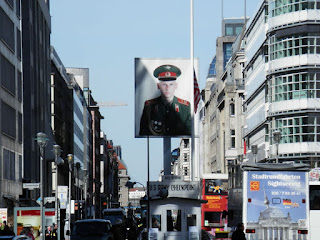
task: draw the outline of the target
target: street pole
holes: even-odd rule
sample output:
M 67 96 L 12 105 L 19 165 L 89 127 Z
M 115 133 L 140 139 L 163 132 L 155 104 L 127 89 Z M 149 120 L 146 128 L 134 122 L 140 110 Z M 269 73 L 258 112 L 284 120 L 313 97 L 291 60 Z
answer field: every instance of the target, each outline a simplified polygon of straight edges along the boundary
M 73 161 L 73 155 L 71 154 L 69 154 L 67 155 L 69 167 L 69 187 L 68 192 L 69 190 L 68 196 L 69 194 L 68 203 L 69 213 L 68 220 L 69 218 L 68 223 L 68 229 L 71 234 L 71 177 Z
M 84 189 L 85 187 L 84 191 L 85 205 L 84 203 L 85 211 L 85 220 L 87 217 L 87 182 L 88 176 L 87 178 L 88 170 L 86 169 L 84 169 L 84 177 L 85 185 Z
M 149 224 L 150 218 L 150 192 L 149 188 L 150 174 L 150 170 L 149 165 L 150 161 L 149 156 L 149 135 L 147 138 L 147 214 L 146 218 L 147 222 L 147 239 L 149 239 L 149 230 L 150 222 Z
M 45 158 L 45 154 L 44 149 L 46 147 L 48 140 L 48 139 L 45 133 L 39 132 L 38 134 L 37 132 L 37 137 L 36 139 L 40 149 L 40 219 L 40 240 L 44 240 L 45 224 L 44 219 L 45 221 L 44 206 L 44 181 L 43 166 L 43 162 Z
M 60 157 L 61 153 L 61 149 L 59 145 L 55 145 L 53 146 L 53 150 L 55 157 L 55 166 L 56 170 L 55 177 L 55 215 L 56 219 L 55 223 L 57 224 L 58 228 L 56 234 L 58 234 L 58 240 L 60 240 L 60 219 L 59 212 L 58 195 L 58 165 L 63 164 L 64 162 Z

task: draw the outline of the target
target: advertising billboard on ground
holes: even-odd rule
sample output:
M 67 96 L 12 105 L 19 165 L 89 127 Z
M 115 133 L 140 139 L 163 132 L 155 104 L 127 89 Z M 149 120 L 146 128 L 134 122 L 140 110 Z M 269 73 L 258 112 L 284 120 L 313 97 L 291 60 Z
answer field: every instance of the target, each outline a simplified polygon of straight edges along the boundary
M 247 233 L 254 239 L 298 239 L 299 230 L 307 230 L 309 225 L 308 221 L 309 215 L 308 172 L 303 171 L 244 171 L 244 182 L 243 217 Z
M 21 231 L 22 231 L 24 227 L 32 227 L 33 229 L 33 234 L 36 240 L 40 239 L 39 229 L 40 231 L 40 207 L 18 207 L 14 209 L 14 231 L 16 235 L 19 235 Z M 52 226 L 54 222 L 55 214 L 55 210 L 50 208 L 51 209 L 45 209 L 45 226 Z
M 190 137 L 192 132 L 192 114 L 191 110 L 193 85 L 193 77 L 191 69 L 191 63 L 190 59 L 147 59 L 135 58 L 135 137 Z M 194 70 L 198 69 L 196 60 Z

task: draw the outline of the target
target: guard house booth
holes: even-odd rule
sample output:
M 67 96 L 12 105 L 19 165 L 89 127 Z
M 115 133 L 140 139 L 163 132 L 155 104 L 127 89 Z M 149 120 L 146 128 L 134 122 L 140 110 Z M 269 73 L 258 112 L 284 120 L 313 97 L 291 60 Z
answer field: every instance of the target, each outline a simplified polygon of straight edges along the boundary
M 189 239 L 196 240 L 201 239 L 201 205 L 204 201 L 200 199 L 200 182 L 187 182 L 183 181 L 177 176 L 170 176 L 173 177 L 178 177 L 178 180 L 168 179 L 170 180 L 162 179 L 165 181 L 159 182 L 150 182 L 149 185 L 150 206 L 149 225 L 150 226 L 149 233 L 149 239 L 165 240 L 184 239 Z M 169 195 L 165 196 L 164 192 Z M 168 190 L 166 192 L 162 189 Z M 170 177 L 169 175 L 164 177 Z

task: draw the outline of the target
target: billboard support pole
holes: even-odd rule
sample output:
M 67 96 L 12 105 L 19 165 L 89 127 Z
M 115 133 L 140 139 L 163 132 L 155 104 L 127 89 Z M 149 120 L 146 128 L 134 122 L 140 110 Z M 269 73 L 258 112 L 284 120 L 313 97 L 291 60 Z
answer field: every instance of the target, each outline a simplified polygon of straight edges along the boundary
M 147 138 L 147 220 L 146 218 L 147 226 L 147 239 L 149 239 L 149 235 L 150 219 L 150 192 L 149 188 L 150 176 L 150 159 L 149 154 L 150 156 L 149 147 L 149 135 Z
M 171 175 L 171 138 L 169 137 L 164 137 L 163 140 L 163 153 L 164 175 Z
M 194 107 L 195 109 L 194 103 L 195 105 L 194 96 L 194 71 L 195 73 L 194 66 L 194 13 L 193 4 L 194 6 L 193 0 L 190 0 L 190 54 L 191 68 L 189 73 L 190 77 L 190 82 L 192 87 L 191 96 L 192 102 L 191 106 L 192 118 L 192 127 L 193 125 L 191 132 L 191 141 L 190 156 L 191 156 L 189 165 L 190 171 L 189 169 L 190 177 L 190 181 L 194 181 L 199 179 L 196 179 L 198 174 L 196 173 L 195 148 L 195 126 L 196 128 L 195 122 L 195 118 Z

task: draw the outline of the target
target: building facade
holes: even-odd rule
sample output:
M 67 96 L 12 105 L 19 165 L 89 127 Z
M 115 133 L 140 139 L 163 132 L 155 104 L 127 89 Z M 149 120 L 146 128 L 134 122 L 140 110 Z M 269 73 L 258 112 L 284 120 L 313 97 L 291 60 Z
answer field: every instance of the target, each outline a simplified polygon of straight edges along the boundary
M 320 52 L 319 12 L 320 6 L 318 1 L 310 1 L 282 2 L 270 0 L 261 4 L 259 10 L 248 24 L 245 36 L 245 43 L 246 63 L 244 71 L 246 86 L 246 99 L 245 106 L 247 110 L 245 136 L 248 146 L 257 145 L 258 149 L 256 160 L 261 161 L 283 162 L 290 161 L 310 163 L 314 167 L 318 166 L 320 148 L 319 125 L 320 121 L 319 110 Z M 274 131 L 279 131 L 281 135 L 279 144 L 274 137 Z M 248 160 L 255 159 L 251 151 L 248 156 Z
M 1 113 L 0 125 L 0 207 L 8 209 L 8 215 L 12 215 L 13 209 L 22 193 L 22 180 L 24 176 L 23 171 L 24 167 L 23 156 L 24 147 L 23 130 L 23 118 L 24 114 L 23 103 L 23 93 L 22 60 L 22 22 L 20 1 L 0 1 L 0 77 L 1 81 L 0 96 L 0 115 Z M 12 219 L 8 219 L 12 224 Z
M 232 161 L 237 159 L 243 149 L 242 140 L 242 131 L 241 127 L 243 122 L 243 114 L 241 105 L 243 101 L 244 87 L 242 72 L 244 58 L 242 51 L 233 50 L 232 45 L 241 32 L 244 25 L 244 18 L 223 19 L 222 30 L 222 37 L 217 38 L 217 44 L 216 55 L 210 65 L 205 89 L 202 93 L 204 97 L 204 102 L 205 106 L 202 110 L 204 117 L 202 117 L 203 129 L 203 173 L 228 173 L 228 160 Z

